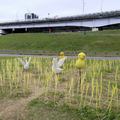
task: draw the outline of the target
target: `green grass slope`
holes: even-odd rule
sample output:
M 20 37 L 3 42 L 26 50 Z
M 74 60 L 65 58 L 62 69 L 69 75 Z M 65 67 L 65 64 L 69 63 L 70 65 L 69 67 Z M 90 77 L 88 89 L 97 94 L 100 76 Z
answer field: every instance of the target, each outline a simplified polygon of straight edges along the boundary
M 3 36 L 0 36 L 0 50 L 6 49 L 9 50 L 36 50 L 51 51 L 55 51 L 55 52 L 63 50 L 64 51 L 82 51 L 86 52 L 90 54 L 98 54 L 96 53 L 105 54 L 115 54 L 119 55 L 120 49 L 120 30 L 114 30 L 110 31 L 106 31 L 92 32 L 87 32 L 85 36 L 82 32 L 68 33 L 33 33 L 15 34 L 11 34 Z

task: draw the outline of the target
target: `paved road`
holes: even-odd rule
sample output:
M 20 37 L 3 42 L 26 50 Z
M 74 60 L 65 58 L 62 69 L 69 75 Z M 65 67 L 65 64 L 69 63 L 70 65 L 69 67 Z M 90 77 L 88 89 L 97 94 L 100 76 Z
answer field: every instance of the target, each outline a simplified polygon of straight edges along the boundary
M 33 56 L 38 57 L 49 58 L 54 57 L 56 56 L 52 56 L 38 55 L 26 55 L 12 54 L 0 54 L 0 57 L 16 57 L 29 56 Z M 120 57 L 87 57 L 87 59 L 92 59 L 95 60 L 93 59 L 98 60 L 120 60 Z M 68 56 L 68 58 L 75 58 L 77 56 Z

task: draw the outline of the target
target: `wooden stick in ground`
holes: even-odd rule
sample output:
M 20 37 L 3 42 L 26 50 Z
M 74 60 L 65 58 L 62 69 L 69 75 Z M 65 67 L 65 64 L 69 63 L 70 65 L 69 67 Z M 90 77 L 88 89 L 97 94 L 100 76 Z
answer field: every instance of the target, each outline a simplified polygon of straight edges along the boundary
M 81 85 L 81 80 L 82 78 L 81 77 L 82 73 L 80 68 L 79 71 L 79 75 L 80 83 Z
M 77 88 L 77 93 L 81 92 L 80 91 L 81 79 L 81 69 L 78 69 L 78 75 Z

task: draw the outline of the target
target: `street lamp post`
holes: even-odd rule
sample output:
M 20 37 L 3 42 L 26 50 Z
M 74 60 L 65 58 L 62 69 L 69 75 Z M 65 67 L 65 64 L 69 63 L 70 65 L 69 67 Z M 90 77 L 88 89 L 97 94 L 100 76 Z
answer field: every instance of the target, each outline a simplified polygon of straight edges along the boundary
M 51 33 L 51 29 L 49 24 L 49 20 L 48 22 L 48 32 Z M 48 21 L 50 18 L 50 13 L 48 13 Z

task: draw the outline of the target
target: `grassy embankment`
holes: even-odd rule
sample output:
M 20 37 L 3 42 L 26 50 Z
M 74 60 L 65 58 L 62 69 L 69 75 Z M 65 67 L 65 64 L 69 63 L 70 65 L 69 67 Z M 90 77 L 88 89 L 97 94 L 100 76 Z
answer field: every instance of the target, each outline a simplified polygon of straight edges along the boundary
M 19 50 L 21 51 L 30 50 L 30 51 L 26 53 L 31 53 L 33 49 L 34 50 L 38 50 L 37 51 L 33 51 L 33 53 L 35 52 L 38 54 L 43 53 L 43 54 L 47 52 L 49 53 L 53 52 L 54 53 L 61 51 L 61 50 L 72 53 L 82 51 L 86 52 L 88 55 L 97 56 L 120 56 L 120 46 L 119 48 L 120 42 L 120 30 L 111 30 L 113 31 L 109 31 L 91 32 L 87 32 L 85 36 L 84 34 L 79 32 L 73 33 L 50 33 L 52 34 L 46 33 L 34 33 L 16 34 L 11 34 L 3 36 L 0 37 L 0 50 Z M 39 49 L 41 51 L 38 51 Z

